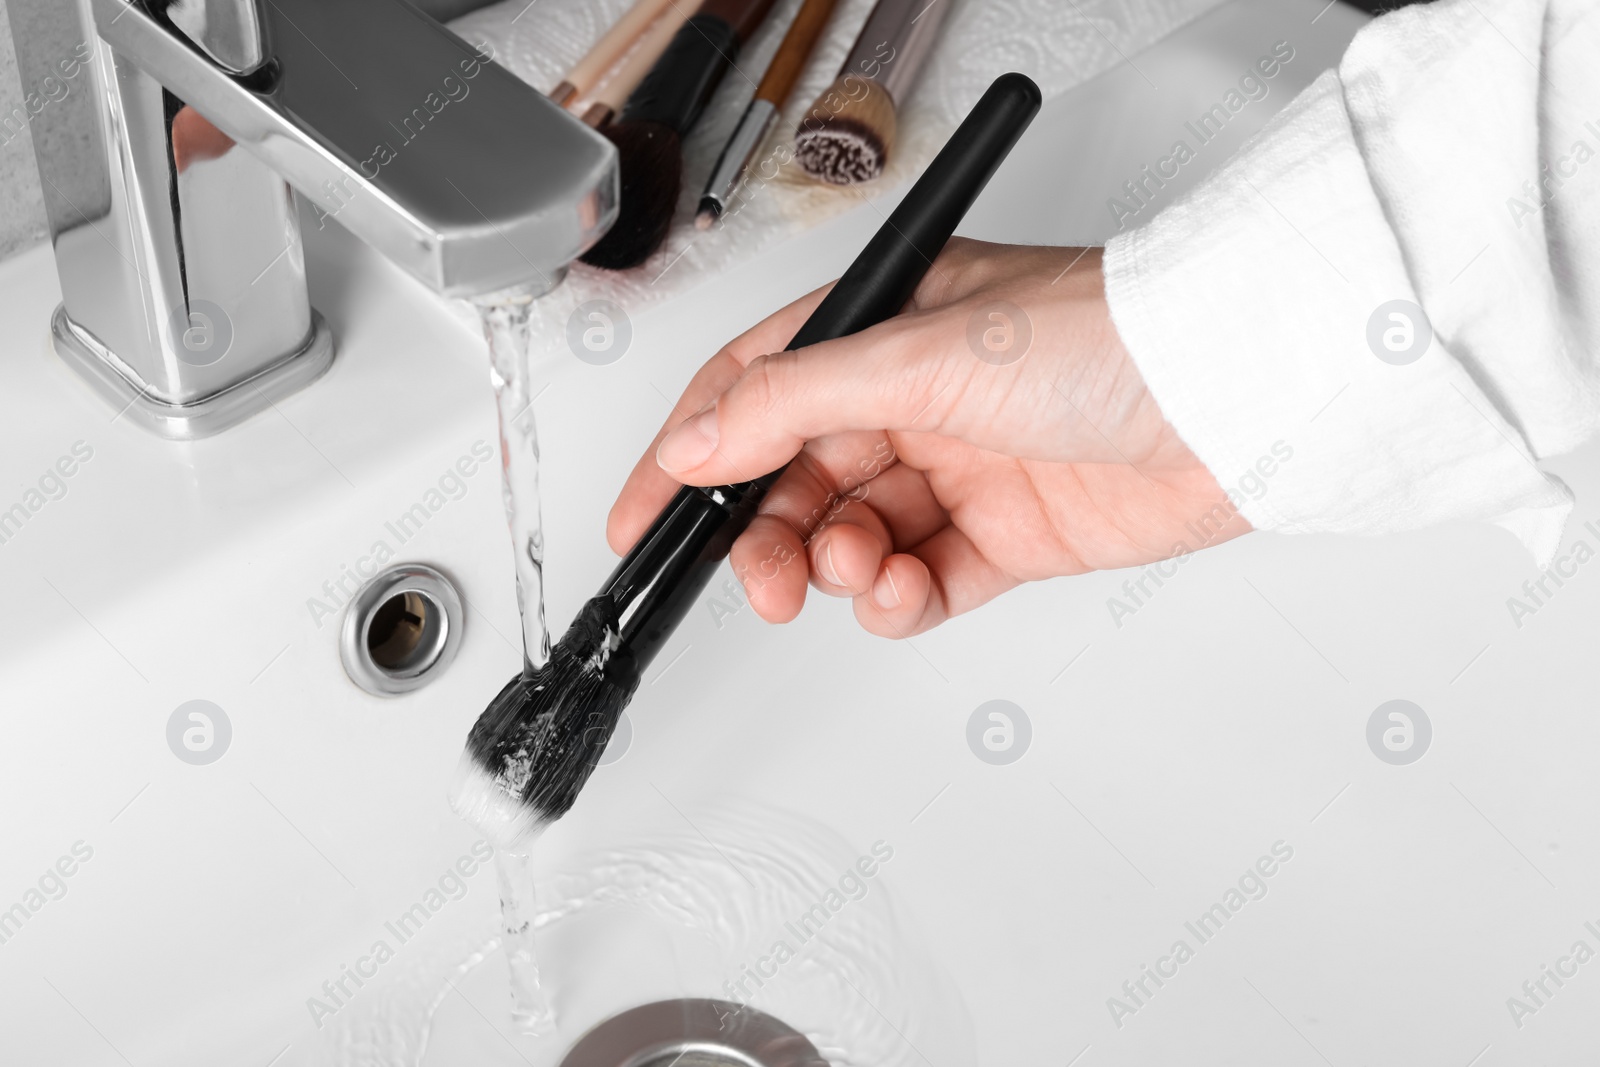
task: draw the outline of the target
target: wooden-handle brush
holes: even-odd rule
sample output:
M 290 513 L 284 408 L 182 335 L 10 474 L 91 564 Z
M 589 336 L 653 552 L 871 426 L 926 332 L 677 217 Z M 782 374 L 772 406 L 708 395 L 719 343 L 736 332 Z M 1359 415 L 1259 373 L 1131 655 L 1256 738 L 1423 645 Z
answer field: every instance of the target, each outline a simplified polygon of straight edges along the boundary
M 799 77 L 838 0 L 805 0 L 757 87 L 756 91 L 713 169 L 701 199 L 695 222 L 696 228 L 707 229 L 723 214 L 730 199 L 737 189 L 746 167 L 767 136 Z
M 594 88 L 617 61 L 635 45 L 651 24 L 674 4 L 676 0 L 637 0 L 632 8 L 618 19 L 571 69 L 565 78 L 547 94 L 557 103 L 566 106 Z
M 697 599 L 782 472 L 782 468 L 746 483 L 712 488 L 683 486 L 617 567 L 600 592 L 586 604 L 543 668 L 514 677 L 491 702 L 470 732 L 451 804 L 501 848 L 523 853 L 532 838 L 571 807 L 597 763 L 643 673 Z M 1036 84 L 1014 72 L 995 81 L 899 205 L 788 345 L 791 351 L 863 330 L 899 313 L 975 199 L 1036 114 L 1042 100 Z
M 616 271 L 641 264 L 663 242 L 670 225 L 682 183 L 682 138 L 700 117 L 707 102 L 747 41 L 772 7 L 774 0 L 706 0 L 673 38 L 663 55 L 631 95 L 618 118 L 602 130 L 618 148 L 620 180 L 619 216 L 613 226 L 581 259 L 588 264 Z
M 842 185 L 869 181 L 880 176 L 887 165 L 897 134 L 898 112 L 932 48 L 940 26 L 955 0 L 879 0 L 858 36 L 834 83 L 820 96 L 800 122 L 795 135 L 795 161 L 817 180 Z
M 591 101 L 582 113 L 582 121 L 594 128 L 603 127 L 612 120 L 649 71 L 664 53 L 671 40 L 687 21 L 688 11 L 681 5 L 670 8 L 649 27 L 620 62 L 589 95 Z

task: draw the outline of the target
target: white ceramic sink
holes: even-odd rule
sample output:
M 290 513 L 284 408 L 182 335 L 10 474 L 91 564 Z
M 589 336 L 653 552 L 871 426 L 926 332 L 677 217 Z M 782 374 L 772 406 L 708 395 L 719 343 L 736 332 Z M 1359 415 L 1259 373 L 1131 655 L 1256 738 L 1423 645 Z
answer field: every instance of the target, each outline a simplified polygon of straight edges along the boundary
M 1600 963 L 1559 964 L 1579 939 L 1600 950 L 1595 624 L 1600 567 L 1580 568 L 1519 629 L 1506 608 L 1533 568 L 1511 537 L 1482 527 L 1367 541 L 1253 536 L 1194 557 L 1132 617 L 1114 621 L 1106 603 L 1134 573 L 1040 583 L 909 643 L 860 634 L 845 603 L 814 601 L 791 627 L 771 629 L 725 596 L 690 616 L 631 708 L 632 742 L 542 843 L 544 868 L 584 873 L 594 852 L 671 838 L 722 846 L 723 827 L 742 819 L 786 848 L 795 824 L 816 829 L 808 852 L 823 870 L 844 870 L 879 841 L 893 847 L 866 899 L 915 983 L 864 990 L 844 1015 L 894 1023 L 876 1062 L 914 1064 L 1568 1064 L 1594 1049 Z M 47 351 L 47 320 L 59 297 L 47 249 L 0 264 L 0 507 L 40 502 L 0 549 L 0 717 L 0 909 L 24 905 L 0 947 L 0 1063 L 161 1066 L 396 1062 L 351 1036 L 351 1021 L 404 1011 L 399 1028 L 422 1025 L 400 992 L 437 1004 L 428 1064 L 556 1064 L 565 1046 L 511 1037 L 500 960 L 463 970 L 464 952 L 494 935 L 496 889 L 443 796 L 469 724 L 519 664 L 509 555 L 494 464 L 478 464 L 403 545 L 387 526 L 496 435 L 483 351 L 456 316 L 360 244 L 331 229 L 307 240 L 314 301 L 337 330 L 341 355 L 327 378 L 216 439 L 172 445 L 118 420 Z M 1182 175 L 1191 184 L 1340 52 L 1360 19 L 1342 6 L 1239 0 L 1046 109 L 963 231 L 996 240 L 1096 241 L 1115 231 L 1105 202 L 1279 39 L 1298 52 L 1282 78 Z M 568 619 L 613 565 L 601 531 L 614 492 L 694 368 L 734 332 L 843 269 L 877 216 L 864 208 L 635 319 L 631 351 L 608 368 L 571 361 L 541 400 L 551 618 Z M 367 696 L 340 670 L 336 618 L 318 621 L 309 603 L 383 540 L 398 561 L 429 563 L 453 576 L 471 605 L 458 659 L 432 685 L 398 699 Z M 566 1034 L 651 998 L 723 995 L 637 907 L 568 928 L 549 968 Z M 397 956 L 328 1018 L 307 1007 L 459 862 L 472 871 Z M 1396 767 L 1368 749 L 1368 717 L 1393 697 L 1425 708 L 1434 732 L 1425 758 Z M 1019 762 L 990 766 L 968 749 L 968 718 L 996 698 L 1025 709 L 1033 738 Z M 196 698 L 223 708 L 233 735 L 220 761 L 193 767 L 168 749 L 168 718 Z M 1203 945 L 1188 928 L 1260 861 L 1274 873 Z M 1578 522 L 1600 516 L 1600 453 L 1592 448 L 1551 465 L 1579 494 Z M 1577 969 L 1517 1026 L 1506 1003 L 1547 965 Z M 1170 974 L 1132 997 L 1146 964 Z M 1161 965 L 1181 938 L 1194 958 Z

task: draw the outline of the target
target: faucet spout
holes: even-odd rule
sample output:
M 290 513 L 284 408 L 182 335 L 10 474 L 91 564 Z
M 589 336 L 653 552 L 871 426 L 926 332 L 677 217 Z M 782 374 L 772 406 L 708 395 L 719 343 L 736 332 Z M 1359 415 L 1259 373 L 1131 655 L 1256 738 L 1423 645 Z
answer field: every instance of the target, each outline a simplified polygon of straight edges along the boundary
M 616 215 L 616 153 L 608 141 L 411 5 L 394 0 L 273 0 L 258 9 L 272 52 L 254 77 L 236 77 L 152 15 L 125 0 L 94 0 L 96 21 L 105 42 L 273 169 L 315 205 L 319 219 L 331 216 L 444 296 L 470 296 L 518 286 L 554 287 L 564 267 L 594 243 Z
M 64 297 L 55 325 L 56 350 L 120 407 L 130 406 L 148 427 L 171 438 L 212 434 L 315 377 L 332 359 L 331 337 L 306 297 L 299 214 L 289 188 L 303 196 L 318 228 L 335 220 L 441 295 L 468 297 L 509 289 L 547 291 L 615 219 L 618 190 L 616 153 L 607 140 L 403 0 L 8 0 L 24 94 L 41 92 L 52 101 L 30 123 Z

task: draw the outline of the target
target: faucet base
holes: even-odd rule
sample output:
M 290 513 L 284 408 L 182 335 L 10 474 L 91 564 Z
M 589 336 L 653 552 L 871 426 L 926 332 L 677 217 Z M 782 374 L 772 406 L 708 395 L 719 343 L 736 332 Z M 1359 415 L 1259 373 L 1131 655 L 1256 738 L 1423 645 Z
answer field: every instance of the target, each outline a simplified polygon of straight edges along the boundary
M 156 397 L 120 369 L 118 360 L 98 340 L 72 322 L 63 304 L 57 308 L 51 321 L 55 353 L 117 411 L 147 431 L 169 440 L 195 440 L 219 433 L 313 382 L 329 369 L 335 357 L 333 333 L 319 312 L 311 310 L 312 332 L 303 346 L 250 377 L 210 396 L 185 404 L 175 404 Z

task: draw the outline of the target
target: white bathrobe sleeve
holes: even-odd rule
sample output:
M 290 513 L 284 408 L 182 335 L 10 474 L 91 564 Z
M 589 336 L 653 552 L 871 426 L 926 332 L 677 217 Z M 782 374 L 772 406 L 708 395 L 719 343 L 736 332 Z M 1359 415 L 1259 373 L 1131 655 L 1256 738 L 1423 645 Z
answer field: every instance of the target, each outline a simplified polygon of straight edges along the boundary
M 1600 0 L 1439 0 L 1376 19 L 1356 37 L 1337 69 L 1326 72 L 1212 177 L 1143 226 L 1107 243 L 1106 292 L 1120 334 L 1169 422 L 1225 488 L 1233 486 L 1281 441 L 1293 458 L 1275 467 L 1259 500 L 1240 493 L 1240 511 L 1259 530 L 1385 534 L 1455 519 L 1488 520 L 1514 531 L 1544 566 L 1556 549 L 1573 499 L 1564 485 L 1538 468 L 1537 460 L 1575 448 L 1600 421 Z M 1394 300 L 1418 305 L 1424 314 L 1392 319 Z

